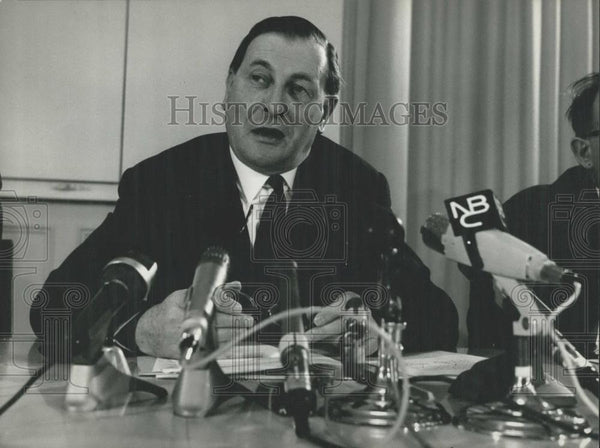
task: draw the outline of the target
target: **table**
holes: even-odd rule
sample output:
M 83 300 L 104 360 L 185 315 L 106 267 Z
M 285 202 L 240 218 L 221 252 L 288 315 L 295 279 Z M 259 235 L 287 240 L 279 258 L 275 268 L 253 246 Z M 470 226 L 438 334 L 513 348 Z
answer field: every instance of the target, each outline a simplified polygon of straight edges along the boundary
M 118 408 L 84 413 L 71 413 L 63 409 L 67 370 L 60 365 L 39 382 L 6 413 L 0 417 L 0 446 L 4 448 L 17 447 L 126 447 L 130 448 L 173 447 L 275 447 L 288 446 L 307 447 L 316 445 L 296 438 L 291 419 L 277 415 L 253 402 L 238 397 L 222 404 L 216 414 L 204 419 L 186 419 L 173 415 L 170 397 L 166 402 L 158 403 L 153 400 L 131 402 Z M 489 436 L 462 430 L 451 425 L 446 425 L 418 433 L 417 438 L 411 434 L 398 435 L 396 446 L 409 447 L 457 448 L 464 447 L 522 447 L 533 448 L 550 446 L 551 442 L 511 439 L 495 440 Z M 27 380 L 33 369 L 39 366 L 39 355 L 31 339 L 15 337 L 9 340 L 0 340 L 0 400 L 3 404 Z M 310 422 L 313 433 L 339 444 L 345 444 L 339 436 L 353 441 L 356 446 L 373 446 L 376 432 L 368 428 L 330 423 L 319 417 L 313 417 Z M 448 396 L 446 384 L 436 383 L 428 386 L 450 413 L 456 413 L 465 403 Z M 594 447 L 598 442 L 587 439 L 566 441 L 564 447 Z M 172 392 L 174 380 L 152 380 Z M 598 420 L 583 408 L 582 412 L 598 431 Z

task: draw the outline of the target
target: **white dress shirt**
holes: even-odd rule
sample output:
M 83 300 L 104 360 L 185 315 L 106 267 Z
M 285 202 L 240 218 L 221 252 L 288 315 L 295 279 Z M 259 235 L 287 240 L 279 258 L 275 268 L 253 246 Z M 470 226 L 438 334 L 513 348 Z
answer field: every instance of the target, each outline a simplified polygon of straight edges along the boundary
M 258 225 L 262 211 L 267 200 L 273 190 L 271 186 L 265 184 L 269 176 L 260 173 L 247 166 L 241 161 L 237 157 L 231 148 L 229 148 L 235 170 L 237 174 L 237 185 L 243 210 L 246 217 L 246 224 L 252 246 L 255 240 Z M 284 180 L 283 190 L 287 202 L 291 199 L 291 186 L 293 186 L 297 168 L 291 170 L 280 174 Z

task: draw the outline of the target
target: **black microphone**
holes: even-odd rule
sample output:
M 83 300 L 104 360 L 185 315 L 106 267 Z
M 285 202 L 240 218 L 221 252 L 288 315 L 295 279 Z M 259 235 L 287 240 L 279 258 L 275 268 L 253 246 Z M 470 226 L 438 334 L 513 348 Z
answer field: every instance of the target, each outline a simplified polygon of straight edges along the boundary
M 196 268 L 192 284 L 187 292 L 186 305 L 186 318 L 182 325 L 183 330 L 180 344 L 181 358 L 182 362 L 189 362 L 195 352 L 204 347 L 207 342 L 215 305 L 212 298 L 216 288 L 226 282 L 230 263 L 230 259 L 226 251 L 219 247 L 210 247 L 205 250 Z
M 143 255 L 135 252 L 130 252 L 126 256 L 113 259 L 104 268 L 102 274 L 102 286 L 83 311 L 76 317 L 72 327 L 72 336 L 73 364 L 85 367 L 95 364 L 102 355 L 102 348 L 108 336 L 109 329 L 112 319 L 129 303 L 146 297 L 158 268 L 155 262 Z M 54 351 L 46 349 L 44 363 L 22 387 L 5 403 L 0 408 L 0 415 L 7 411 L 12 405 L 16 403 L 39 378 L 59 360 Z M 54 341 L 47 340 L 43 342 L 51 348 Z M 61 339 L 59 343 L 69 344 L 69 340 Z M 157 389 L 162 389 L 154 387 L 153 392 Z
M 113 319 L 128 303 L 144 299 L 147 295 L 157 270 L 157 264 L 142 254 L 131 252 L 125 256 L 115 258 L 104 267 L 102 277 L 102 285 L 100 289 L 81 313 L 75 318 L 73 326 L 73 361 L 77 364 L 94 364 L 102 353 L 102 348 L 108 336 L 109 328 Z
M 112 319 L 116 316 L 123 307 L 133 300 L 139 300 L 146 297 L 157 270 L 157 264 L 145 256 L 131 251 L 127 256 L 115 258 L 104 267 L 103 271 L 101 288 L 86 307 L 76 318 L 73 324 L 72 333 L 74 364 L 92 365 L 100 358 Z M 51 350 L 45 350 L 46 358 L 44 363 L 22 387 L 5 403 L 0 408 L 0 416 L 5 412 L 24 395 L 27 391 L 57 360 Z M 54 341 L 46 340 L 45 344 L 50 344 Z
M 304 326 L 302 316 L 288 317 L 282 327 L 287 332 L 279 342 L 280 361 L 286 372 L 286 379 L 284 385 L 286 396 L 287 409 L 294 419 L 296 435 L 300 437 L 308 437 L 310 433 L 308 418 L 315 402 L 315 398 L 311 384 L 309 365 L 309 342 L 304 333 Z M 289 287 L 287 301 L 284 293 L 282 298 L 283 306 L 287 305 L 287 309 L 293 309 L 301 307 L 298 283 L 297 268 L 297 263 L 292 260 L 289 272 Z
M 367 335 L 368 319 L 369 312 L 360 297 L 356 296 L 349 299 L 345 305 L 344 310 L 345 312 L 342 321 L 342 327 L 344 332 L 342 338 L 342 344 L 341 361 L 345 378 L 349 377 L 358 382 L 365 383 L 369 379 L 367 378 L 368 370 L 366 364 L 366 355 L 364 343 L 360 344 Z

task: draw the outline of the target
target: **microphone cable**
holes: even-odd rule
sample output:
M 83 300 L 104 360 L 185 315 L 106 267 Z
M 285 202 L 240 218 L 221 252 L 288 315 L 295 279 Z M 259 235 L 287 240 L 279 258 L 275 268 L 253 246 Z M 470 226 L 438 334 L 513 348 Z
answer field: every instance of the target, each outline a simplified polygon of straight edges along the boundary
M 185 366 L 181 369 L 198 369 L 205 368 L 210 362 L 218 360 L 221 356 L 229 352 L 233 347 L 267 326 L 288 318 L 321 311 L 324 307 L 304 307 L 286 310 L 276 314 L 262 321 L 258 324 L 251 328 L 247 329 L 240 334 L 205 357 L 191 362 Z M 401 353 L 391 336 L 382 329 L 373 321 L 366 321 L 369 329 L 376 333 L 387 343 L 391 353 L 398 362 L 398 366 L 403 376 L 402 387 L 401 400 L 398 407 L 398 417 L 388 432 L 385 438 L 380 441 L 379 446 L 383 447 L 387 447 L 404 423 L 409 404 L 410 392 L 410 384 L 408 380 L 408 372 Z M 317 439 L 326 444 L 331 443 L 320 439 L 316 436 L 309 434 L 305 436 L 305 440 L 311 440 L 318 444 Z M 329 446 L 333 448 L 336 445 L 321 445 L 327 447 Z
M 54 365 L 54 360 L 48 363 L 44 363 L 44 365 L 36 370 L 33 375 L 13 396 L 0 407 L 0 416 L 2 415 L 23 396 L 36 381 L 50 368 Z

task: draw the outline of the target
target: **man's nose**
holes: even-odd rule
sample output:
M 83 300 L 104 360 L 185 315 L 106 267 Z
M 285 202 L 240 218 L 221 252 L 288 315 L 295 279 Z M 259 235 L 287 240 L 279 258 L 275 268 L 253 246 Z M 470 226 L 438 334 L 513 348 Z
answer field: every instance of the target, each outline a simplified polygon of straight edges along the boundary
M 264 97 L 264 104 L 266 109 L 271 116 L 280 116 L 285 114 L 289 110 L 289 106 L 287 100 L 284 89 L 276 86 L 268 90 Z

